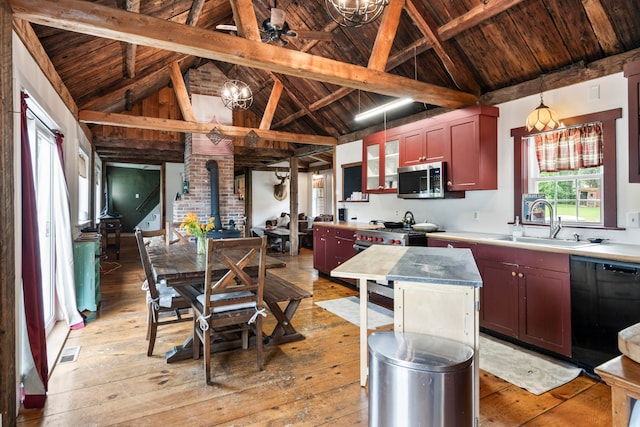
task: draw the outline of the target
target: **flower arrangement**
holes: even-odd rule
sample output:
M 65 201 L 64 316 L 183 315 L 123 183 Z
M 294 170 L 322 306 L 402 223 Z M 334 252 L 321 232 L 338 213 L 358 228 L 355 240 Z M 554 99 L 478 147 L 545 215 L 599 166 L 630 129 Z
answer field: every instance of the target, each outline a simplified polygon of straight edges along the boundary
M 185 229 L 188 235 L 196 237 L 198 240 L 197 244 L 199 254 L 205 247 L 206 237 L 209 231 L 214 228 L 214 217 L 209 218 L 206 223 L 201 223 L 198 217 L 195 213 L 188 213 L 180 225 L 180 229 Z

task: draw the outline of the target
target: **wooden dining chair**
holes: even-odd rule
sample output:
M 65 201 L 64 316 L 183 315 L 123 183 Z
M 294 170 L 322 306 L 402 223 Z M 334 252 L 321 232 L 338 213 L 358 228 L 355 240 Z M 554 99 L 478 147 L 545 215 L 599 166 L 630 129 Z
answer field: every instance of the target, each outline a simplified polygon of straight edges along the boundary
M 147 327 L 146 338 L 148 342 L 147 356 L 152 356 L 154 348 L 158 326 L 182 322 L 192 321 L 194 317 L 189 315 L 184 316 L 180 310 L 191 309 L 191 302 L 182 297 L 172 288 L 163 283 L 156 283 L 146 245 L 143 237 L 145 232 L 136 228 L 135 235 L 145 276 L 145 280 L 142 287 L 146 292 L 147 318 Z M 170 315 L 167 319 L 165 315 Z
M 257 355 L 258 370 L 263 370 L 263 360 L 262 317 L 266 315 L 263 306 L 263 297 L 266 257 L 266 236 L 260 237 L 207 240 L 207 265 L 205 275 L 205 293 L 197 297 L 197 303 L 192 306 L 194 313 L 194 334 L 193 353 L 194 359 L 199 358 L 200 344 L 203 345 L 205 378 L 207 384 L 211 384 L 211 342 L 214 337 L 235 335 L 240 334 L 243 349 L 247 349 L 249 344 L 249 331 L 254 332 Z M 213 275 L 214 267 L 217 274 Z

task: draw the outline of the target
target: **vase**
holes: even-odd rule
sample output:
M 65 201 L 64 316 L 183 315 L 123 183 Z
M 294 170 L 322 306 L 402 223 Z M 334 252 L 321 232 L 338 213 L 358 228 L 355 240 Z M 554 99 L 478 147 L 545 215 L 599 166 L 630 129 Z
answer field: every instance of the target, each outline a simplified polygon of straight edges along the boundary
M 196 246 L 197 244 L 197 253 L 200 254 L 205 254 L 207 250 L 207 246 L 206 244 L 207 240 L 206 237 L 199 237 L 198 236 Z

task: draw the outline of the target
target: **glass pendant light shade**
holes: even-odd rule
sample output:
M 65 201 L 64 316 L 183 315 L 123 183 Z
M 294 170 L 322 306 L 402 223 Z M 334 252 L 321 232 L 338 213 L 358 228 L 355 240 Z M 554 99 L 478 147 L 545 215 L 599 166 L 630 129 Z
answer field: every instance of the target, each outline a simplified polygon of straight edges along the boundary
M 246 83 L 238 80 L 228 80 L 223 84 L 220 95 L 223 103 L 226 107 L 232 110 L 246 110 L 251 106 L 253 99 L 252 91 Z
M 327 11 L 332 19 L 341 26 L 350 27 L 357 27 L 374 21 L 382 14 L 384 7 L 388 4 L 388 0 L 325 0 L 325 4 Z
M 528 116 L 526 122 L 526 127 L 529 132 L 534 130 L 539 131 L 553 130 L 560 126 L 560 121 L 556 112 L 552 109 L 546 106 L 541 99 L 541 104 L 532 112 Z
M 533 111 L 529 114 L 526 120 L 526 128 L 528 132 L 536 131 L 538 132 L 556 129 L 561 125 L 560 121 L 556 112 L 544 104 L 543 99 L 543 80 L 541 75 L 540 78 L 540 105 Z

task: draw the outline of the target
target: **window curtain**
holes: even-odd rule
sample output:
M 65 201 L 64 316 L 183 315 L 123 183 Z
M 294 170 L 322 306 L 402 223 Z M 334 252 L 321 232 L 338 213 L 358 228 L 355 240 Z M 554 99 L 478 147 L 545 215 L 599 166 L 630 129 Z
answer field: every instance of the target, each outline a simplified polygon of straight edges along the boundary
M 22 201 L 22 280 L 24 309 L 27 331 L 27 337 L 33 364 L 33 370 L 29 370 L 22 376 L 27 378 L 23 379 L 24 388 L 24 405 L 28 408 L 44 408 L 48 383 L 48 370 L 42 289 L 42 282 L 40 266 L 40 250 L 38 240 L 38 228 L 35 186 L 28 135 L 27 114 L 27 94 L 23 92 L 21 96 L 21 135 Z
M 55 245 L 55 286 L 60 315 L 72 329 L 79 329 L 84 327 L 84 320 L 77 309 L 75 287 L 73 241 L 70 219 L 70 207 L 68 189 L 66 183 L 64 169 L 63 141 L 64 135 L 59 132 L 55 132 L 55 140 L 57 148 L 59 162 L 54 162 L 53 209 L 54 213 Z
M 552 172 L 564 170 L 574 170 L 582 168 L 601 166 L 603 162 L 603 140 L 602 127 L 600 123 L 596 123 L 539 134 L 534 136 L 536 155 L 540 172 Z

